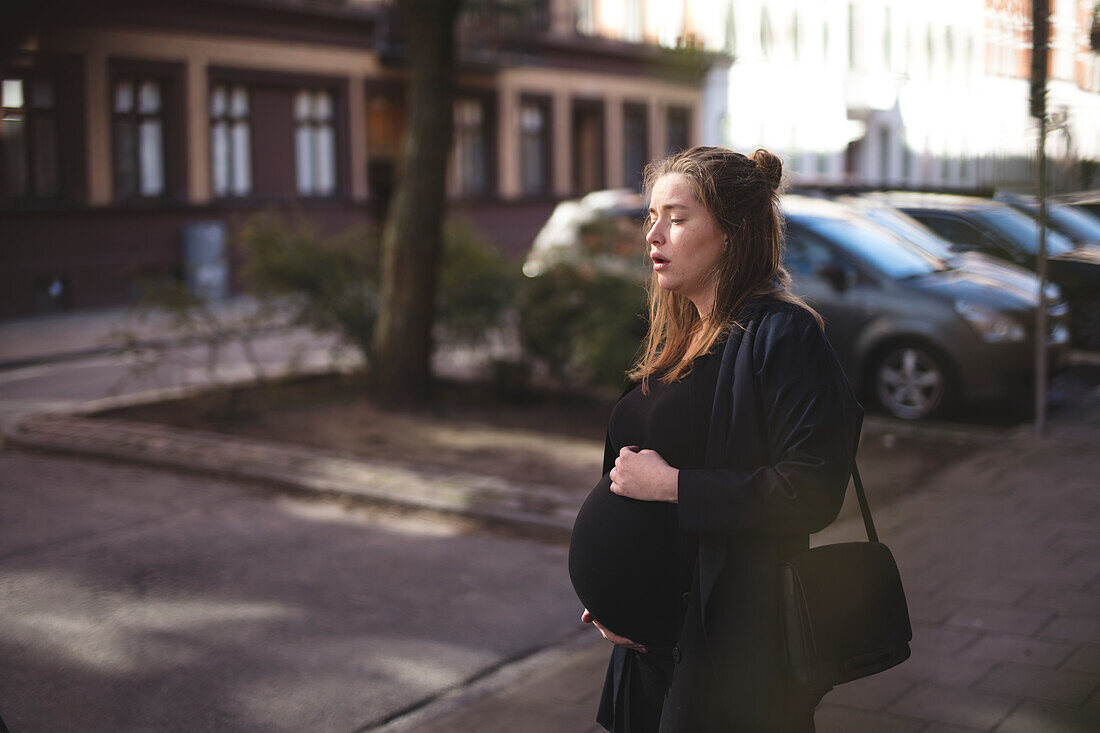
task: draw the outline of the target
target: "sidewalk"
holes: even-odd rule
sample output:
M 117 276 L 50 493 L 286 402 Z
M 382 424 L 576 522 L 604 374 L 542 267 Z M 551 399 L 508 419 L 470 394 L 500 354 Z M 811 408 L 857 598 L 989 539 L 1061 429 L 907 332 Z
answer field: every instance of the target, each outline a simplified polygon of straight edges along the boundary
M 117 340 L 112 338 L 116 330 L 125 329 L 142 341 L 153 343 L 164 343 L 168 337 L 165 328 L 171 317 L 163 312 L 150 313 L 146 318 L 140 319 L 127 307 L 109 308 L 14 318 L 0 320 L 0 369 L 4 369 L 102 354 L 112 351 Z M 238 296 L 212 305 L 211 310 L 216 317 L 227 322 L 244 316 L 255 309 L 254 300 L 244 296 Z
M 987 440 L 971 456 L 946 468 L 919 492 L 883 508 L 872 507 L 880 535 L 895 553 L 906 586 L 915 633 L 912 659 L 891 671 L 839 687 L 826 697 L 817 715 L 819 733 L 958 733 L 978 731 L 1034 733 L 1100 730 L 1100 405 L 1095 388 L 1089 398 L 1063 414 L 1042 440 L 1025 433 Z M 458 515 L 486 524 L 516 526 L 562 541 L 577 508 L 551 490 L 523 491 L 486 477 L 364 462 L 311 450 L 278 448 L 251 441 L 73 415 L 33 417 L 5 437 L 12 442 L 43 450 L 82 453 L 246 478 L 302 491 L 340 494 L 365 501 Z M 516 731 L 590 733 L 608 651 L 606 641 L 578 623 L 577 638 L 490 673 L 377 730 L 427 733 Z M 36 363 L 87 352 L 123 311 L 0 322 L 0 363 Z M 840 523 L 815 538 L 816 544 L 864 537 L 859 520 Z
M 818 733 L 963 733 L 970 730 L 1004 733 L 1083 733 L 1100 730 L 1100 499 L 1096 478 L 1100 473 L 1100 433 L 1094 423 L 1056 429 L 1040 441 L 1027 434 L 981 451 L 941 473 L 923 492 L 874 512 L 880 535 L 895 553 L 906 587 L 914 629 L 913 654 L 907 662 L 882 674 L 840 686 L 825 697 L 816 717 Z M 517 666 L 510 675 L 498 674 L 378 730 L 385 733 L 442 733 L 451 731 L 556 733 L 597 731 L 593 717 L 608 654 L 607 644 L 592 631 L 586 637 Z M 853 519 L 815 536 L 815 544 L 863 538 L 861 522 Z

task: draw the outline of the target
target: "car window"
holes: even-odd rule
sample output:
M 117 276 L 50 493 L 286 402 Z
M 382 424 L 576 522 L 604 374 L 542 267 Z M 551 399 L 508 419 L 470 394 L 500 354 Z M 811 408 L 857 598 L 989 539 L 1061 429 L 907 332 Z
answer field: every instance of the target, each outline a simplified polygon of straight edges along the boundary
M 974 226 L 960 219 L 923 212 L 915 212 L 911 214 L 923 224 L 948 241 L 954 244 L 956 248 L 970 251 L 982 249 L 985 243 L 981 230 Z
M 801 227 L 794 225 L 788 225 L 783 256 L 784 265 L 794 278 L 815 276 L 815 270 L 823 266 L 838 264 L 835 254 L 826 244 Z
M 1100 220 L 1089 214 L 1069 206 L 1052 205 L 1048 207 L 1047 213 L 1053 225 L 1059 230 L 1073 239 L 1082 242 L 1100 243 Z
M 984 223 L 1010 241 L 1021 250 L 1036 256 L 1038 247 L 1038 225 L 1033 219 L 1018 211 L 1005 206 L 995 208 L 974 210 L 972 213 Z M 1048 231 L 1046 241 L 1048 257 L 1073 251 L 1073 242 L 1056 232 Z
M 949 242 L 936 233 L 913 218 L 895 210 L 883 207 L 870 207 L 860 212 L 871 220 L 885 227 L 903 238 L 928 252 L 934 256 L 943 259 L 949 259 L 952 255 Z
M 839 219 L 811 216 L 799 217 L 799 221 L 812 232 L 828 240 L 855 259 L 869 264 L 889 277 L 897 279 L 930 273 L 946 268 L 941 259 L 932 256 L 877 224 L 863 219 Z

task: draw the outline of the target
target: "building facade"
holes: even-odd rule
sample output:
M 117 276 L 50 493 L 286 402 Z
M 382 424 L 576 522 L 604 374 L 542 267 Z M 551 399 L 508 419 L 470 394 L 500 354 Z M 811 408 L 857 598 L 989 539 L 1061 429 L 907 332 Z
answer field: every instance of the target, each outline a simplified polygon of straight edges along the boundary
M 141 279 L 184 276 L 195 232 L 223 231 L 258 211 L 276 210 L 334 231 L 356 223 L 380 221 L 396 184 L 405 118 L 403 45 L 391 5 L 378 0 L 177 0 L 157 4 L 106 0 L 65 6 L 65 12 L 32 13 L 5 32 L 0 67 L 3 126 L 0 130 L 0 316 L 126 303 Z M 610 33 L 608 18 L 590 13 L 597 4 L 559 0 L 535 0 L 528 3 L 480 3 L 460 20 L 454 143 L 448 173 L 449 208 L 515 256 L 522 253 L 557 201 L 598 189 L 638 186 L 645 160 L 700 141 L 705 72 L 714 58 L 689 49 L 663 48 L 656 37 L 658 25 L 644 15 Z
M 888 0 L 690 0 L 697 13 L 715 21 L 699 28 L 698 38 L 705 48 L 723 48 L 735 59 L 721 80 L 708 84 L 703 127 L 705 140 L 745 150 L 761 144 L 783 155 L 796 183 L 984 191 L 1000 188 L 1027 189 L 1034 186 L 1038 123 L 1029 116 L 1031 37 L 1030 0 L 927 0 L 918 3 Z M 1048 109 L 1055 124 L 1046 141 L 1053 188 L 1065 191 L 1099 184 L 1095 169 L 1100 155 L 1100 58 L 1089 45 L 1095 7 L 1093 0 L 1050 0 L 1051 36 Z

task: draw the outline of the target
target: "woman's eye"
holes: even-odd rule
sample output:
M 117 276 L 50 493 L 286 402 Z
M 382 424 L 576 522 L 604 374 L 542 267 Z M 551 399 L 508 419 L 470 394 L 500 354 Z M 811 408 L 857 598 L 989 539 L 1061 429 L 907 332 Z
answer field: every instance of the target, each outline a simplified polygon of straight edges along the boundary
M 671 223 L 676 224 L 678 224 L 683 223 L 684 219 L 680 219 L 672 218 L 674 219 L 670 219 Z

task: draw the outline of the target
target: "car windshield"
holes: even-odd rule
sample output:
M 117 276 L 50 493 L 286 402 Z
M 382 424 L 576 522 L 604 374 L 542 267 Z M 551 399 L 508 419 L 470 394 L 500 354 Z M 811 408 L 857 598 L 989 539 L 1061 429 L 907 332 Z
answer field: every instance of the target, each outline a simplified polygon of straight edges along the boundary
M 1100 220 L 1089 214 L 1064 205 L 1049 205 L 1047 213 L 1055 227 L 1079 242 L 1100 243 Z
M 894 210 L 882 207 L 871 207 L 861 211 L 864 215 L 937 258 L 948 259 L 953 256 L 949 243 L 929 229 L 910 217 Z
M 859 219 L 839 219 L 811 216 L 795 218 L 815 233 L 832 241 L 851 254 L 870 264 L 891 278 L 900 279 L 948 269 L 942 260 L 907 242 L 875 223 Z
M 1037 255 L 1038 226 L 1036 222 L 1025 214 L 1005 206 L 997 206 L 997 208 L 979 208 L 973 212 L 982 222 L 1006 238 L 1015 246 L 1031 255 Z M 1047 256 L 1053 256 L 1070 252 L 1074 249 L 1072 242 L 1062 235 L 1052 231 L 1047 231 Z

